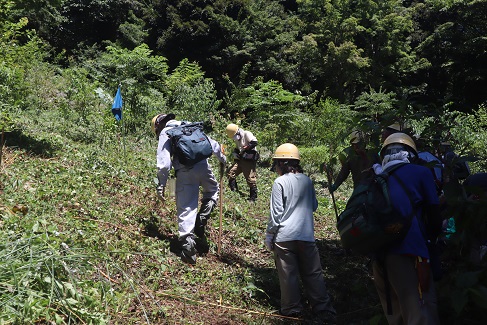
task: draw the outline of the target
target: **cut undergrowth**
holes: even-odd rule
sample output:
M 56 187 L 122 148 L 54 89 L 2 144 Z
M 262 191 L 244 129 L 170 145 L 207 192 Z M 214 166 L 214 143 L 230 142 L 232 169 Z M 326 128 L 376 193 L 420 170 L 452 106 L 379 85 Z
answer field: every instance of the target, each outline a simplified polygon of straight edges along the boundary
M 27 127 L 22 132 L 7 139 L 0 176 L 0 230 L 2 241 L 0 248 L 0 323 L 95 323 L 200 324 L 268 324 L 298 322 L 280 317 L 276 313 L 279 307 L 279 285 L 272 257 L 262 244 L 268 215 L 270 188 L 275 177 L 264 164 L 258 168 L 259 199 L 255 204 L 247 201 L 248 190 L 243 178 L 239 178 L 240 192 L 230 192 L 225 185 L 223 193 L 221 243 L 219 239 L 219 206 L 213 212 L 207 242 L 199 241 L 199 257 L 195 266 L 182 263 L 178 257 L 177 224 L 174 199 L 169 197 L 163 202 L 156 197 L 153 180 L 155 173 L 154 160 L 155 140 L 125 139 L 123 144 L 120 140 L 107 138 L 101 143 L 83 144 L 69 140 L 61 134 L 33 132 Z M 370 275 L 367 259 L 344 254 L 336 234 L 334 209 L 326 191 L 321 186 L 322 175 L 309 175 L 316 180 L 320 206 L 316 214 L 316 235 L 327 283 L 341 324 L 366 324 L 370 318 L 382 313 Z M 338 197 L 339 210 L 343 207 L 346 197 L 346 192 Z M 31 150 L 40 143 L 44 144 L 42 150 Z

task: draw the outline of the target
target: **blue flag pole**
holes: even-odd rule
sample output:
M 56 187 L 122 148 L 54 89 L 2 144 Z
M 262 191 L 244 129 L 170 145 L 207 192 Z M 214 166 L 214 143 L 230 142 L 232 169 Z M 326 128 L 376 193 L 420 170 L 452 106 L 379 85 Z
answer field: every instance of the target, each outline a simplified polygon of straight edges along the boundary
M 118 123 L 119 122 L 121 121 L 121 125 L 122 129 L 121 128 L 122 138 L 122 143 L 124 154 L 124 159 L 126 160 L 125 142 L 124 139 L 124 122 L 122 116 L 122 112 L 123 102 L 121 92 L 121 84 L 119 84 L 118 87 L 112 107 L 112 112 L 114 116 Z

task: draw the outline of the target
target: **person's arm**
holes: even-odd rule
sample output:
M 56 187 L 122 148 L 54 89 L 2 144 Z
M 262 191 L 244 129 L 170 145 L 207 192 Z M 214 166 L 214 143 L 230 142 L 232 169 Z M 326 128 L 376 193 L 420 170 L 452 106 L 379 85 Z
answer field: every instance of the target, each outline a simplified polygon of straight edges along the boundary
M 247 151 L 254 149 L 257 146 L 258 142 L 256 138 L 251 131 L 244 131 L 243 134 L 245 141 L 246 145 L 242 148 L 242 150 Z
M 158 184 L 156 188 L 157 193 L 160 198 L 163 199 L 166 185 L 170 170 L 172 168 L 171 153 L 171 144 L 169 139 L 165 132 L 161 132 L 159 139 L 157 151 L 156 155 L 157 165 L 157 174 Z
M 256 141 L 251 141 L 249 144 L 243 147 L 243 150 L 248 151 L 252 150 L 253 149 L 257 146 L 258 142 Z
M 350 174 L 350 167 L 347 161 L 345 164 L 342 164 L 340 171 L 336 178 L 334 183 L 331 185 L 330 189 L 331 191 L 335 191 L 347 178 Z
M 283 188 L 278 182 L 274 182 L 272 188 L 270 204 L 270 215 L 267 227 L 267 233 L 271 233 L 273 234 L 277 233 L 284 211 Z
M 270 213 L 268 224 L 266 230 L 266 235 L 264 241 L 266 248 L 271 252 L 274 248 L 274 244 L 275 240 L 280 224 L 280 222 L 284 209 L 283 190 L 281 185 L 274 181 L 271 194 Z
M 312 184 L 312 188 L 313 202 L 313 212 L 315 212 L 317 210 L 318 206 L 318 201 L 316 197 L 316 193 L 313 182 Z
M 221 163 L 225 164 L 226 162 L 226 157 L 222 151 L 221 149 L 221 145 L 216 141 L 209 137 L 208 138 L 212 147 L 213 153 L 213 154 Z

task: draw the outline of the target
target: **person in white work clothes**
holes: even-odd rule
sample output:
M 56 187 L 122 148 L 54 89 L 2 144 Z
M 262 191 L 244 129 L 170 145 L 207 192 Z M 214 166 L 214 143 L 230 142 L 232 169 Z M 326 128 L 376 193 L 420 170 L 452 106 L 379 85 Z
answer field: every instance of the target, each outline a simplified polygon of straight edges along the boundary
M 238 190 L 236 178 L 239 174 L 243 174 L 249 187 L 249 201 L 255 202 L 257 199 L 257 176 L 256 169 L 257 161 L 260 156 L 256 149 L 255 149 L 258 143 L 256 138 L 252 133 L 241 128 L 235 124 L 232 123 L 226 126 L 226 131 L 227 135 L 234 140 L 236 147 L 233 153 L 234 161 L 227 174 L 230 190 L 234 191 Z
M 157 157 L 157 175 L 159 182 L 157 189 L 158 195 L 163 198 L 167 181 L 171 168 L 174 168 L 176 175 L 176 187 L 175 192 L 178 220 L 179 242 L 180 240 L 182 250 L 181 255 L 181 260 L 187 263 L 194 264 L 196 261 L 196 250 L 195 235 L 199 237 L 204 237 L 207 220 L 215 205 L 219 194 L 219 185 L 206 158 L 190 167 L 186 166 L 179 162 L 178 157 L 172 153 L 171 141 L 166 133 L 169 129 L 182 125 L 181 121 L 175 120 L 175 114 L 159 114 L 152 119 L 152 127 L 153 131 L 158 138 Z M 222 163 L 226 163 L 226 158 L 222 152 L 220 144 L 214 140 L 208 137 L 210 141 L 213 151 L 213 155 Z M 198 204 L 200 185 L 202 188 L 201 209 L 198 212 Z

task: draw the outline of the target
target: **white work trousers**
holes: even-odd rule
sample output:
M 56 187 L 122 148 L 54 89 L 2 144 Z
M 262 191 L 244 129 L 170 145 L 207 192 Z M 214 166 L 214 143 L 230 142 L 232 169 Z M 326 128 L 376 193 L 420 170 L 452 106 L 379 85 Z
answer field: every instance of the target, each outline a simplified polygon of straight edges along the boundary
M 184 167 L 178 170 L 176 174 L 176 200 L 178 219 L 179 233 L 179 237 L 182 238 L 193 234 L 198 208 L 199 191 L 200 185 L 202 188 L 202 200 L 207 199 L 212 199 L 216 202 L 218 198 L 219 188 L 218 184 L 206 159 L 198 163 L 191 168 Z

